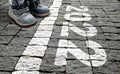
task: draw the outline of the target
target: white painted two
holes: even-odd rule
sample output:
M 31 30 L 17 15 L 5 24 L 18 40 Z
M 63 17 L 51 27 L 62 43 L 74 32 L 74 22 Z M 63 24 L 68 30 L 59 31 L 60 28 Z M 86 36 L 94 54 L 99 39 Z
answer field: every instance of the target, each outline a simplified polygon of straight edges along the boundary
M 37 30 L 34 36 L 27 47 L 26 48 L 19 60 L 15 68 L 15 71 L 11 73 L 14 74 L 39 74 L 40 66 L 42 62 L 42 59 L 37 57 L 43 57 L 45 53 L 46 49 L 47 51 L 47 46 L 51 36 L 53 28 L 53 26 L 57 18 L 60 6 L 62 5 L 62 0 L 54 0 L 53 3 L 54 4 L 50 7 L 51 15 L 45 18 L 45 19 L 41 21 L 40 25 Z M 66 59 L 67 57 L 67 53 L 69 52 L 75 56 L 79 61 L 86 65 L 91 66 L 89 59 L 92 59 L 92 65 L 95 66 L 99 66 L 104 64 L 106 60 L 106 54 L 104 49 L 99 49 L 103 47 L 99 44 L 91 40 L 87 40 L 89 41 L 86 41 L 87 46 L 95 51 L 95 54 L 93 55 L 89 55 L 84 52 L 80 49 L 78 49 L 76 45 L 71 42 L 70 42 L 74 48 L 75 46 L 76 48 L 77 49 L 66 48 L 68 49 L 60 48 L 58 48 L 54 64 L 58 66 L 66 65 L 67 63 Z M 90 21 L 92 19 L 90 14 L 85 13 L 83 12 L 88 11 L 88 8 L 85 6 L 81 6 L 80 9 L 76 8 L 72 6 L 67 6 L 66 11 L 69 12 L 70 12 L 72 8 L 78 12 L 74 12 L 71 14 L 69 13 L 65 14 L 65 19 L 73 21 Z M 93 25 L 86 23 L 83 24 L 84 27 L 89 29 L 89 31 L 85 31 L 80 29 L 76 27 L 72 24 L 68 23 L 69 22 L 64 22 L 63 25 L 62 29 L 61 32 L 61 36 L 68 36 L 68 27 L 64 25 L 65 24 L 73 25 L 74 27 L 70 27 L 70 29 L 74 31 L 76 33 L 82 36 L 87 37 L 87 36 L 91 37 L 96 35 L 97 31 L 95 27 L 93 27 Z M 66 40 L 61 40 L 60 39 L 59 44 L 60 47 L 63 46 L 63 42 L 64 44 L 64 46 L 68 47 L 68 41 Z M 71 15 L 82 15 L 86 16 L 85 18 L 81 18 L 71 17 Z M 81 13 L 78 13 L 79 12 Z

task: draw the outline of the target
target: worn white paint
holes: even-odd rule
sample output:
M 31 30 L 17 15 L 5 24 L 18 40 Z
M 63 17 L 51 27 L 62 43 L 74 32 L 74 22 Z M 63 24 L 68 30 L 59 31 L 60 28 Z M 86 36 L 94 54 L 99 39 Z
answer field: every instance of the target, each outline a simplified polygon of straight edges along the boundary
M 102 47 L 102 46 L 96 42 L 91 40 L 87 41 L 86 40 L 87 47 L 89 47 L 91 51 L 92 48 L 95 52 L 95 54 L 94 55 L 90 55 L 90 59 L 92 59 L 92 65 L 95 66 L 100 66 L 106 63 L 107 55 L 104 48 L 103 50 Z
M 58 45 L 58 47 L 67 47 L 68 45 L 67 46 L 68 42 L 67 44 L 68 40 L 62 39 L 60 39 Z
M 28 56 L 26 55 L 32 56 L 43 57 L 47 48 L 47 46 L 39 46 L 35 45 L 37 46 L 33 45 L 35 46 L 27 46 L 26 50 L 24 51 L 22 55 L 26 56 L 24 55 Z
M 61 33 L 60 37 L 61 36 L 64 36 L 68 37 L 69 32 L 68 31 L 68 26 L 62 26 Z
M 55 21 L 57 18 L 60 6 L 62 5 L 62 0 L 54 0 L 53 3 L 53 4 L 50 8 L 51 15 L 45 18 L 43 18 L 45 19 L 41 21 L 40 25 L 37 30 L 35 34 L 29 44 L 26 48 L 19 60 L 15 68 L 16 71 L 12 72 L 12 74 L 40 74 L 39 71 L 42 60 L 43 59 L 37 58 L 35 57 L 43 57 L 45 55 L 45 51 L 47 50 L 46 44 L 47 46 L 50 39 L 52 33 L 54 22 L 55 24 Z
M 80 6 L 80 8 L 77 8 L 73 6 L 68 5 L 66 8 L 66 11 L 69 13 L 66 13 L 64 17 L 66 20 L 75 21 L 90 21 L 92 18 L 90 14 L 86 13 L 84 13 L 88 11 L 88 7 L 84 6 Z M 74 10 L 74 12 L 70 12 L 73 10 Z M 73 17 L 74 15 L 75 17 Z M 77 16 L 78 17 L 76 17 L 76 16 Z
M 107 56 L 106 58 L 106 53 L 104 49 L 101 49 L 102 46 L 99 44 L 93 41 L 89 40 L 90 41 L 86 41 L 87 47 L 88 47 L 95 51 L 95 54 L 91 55 L 88 54 L 83 51 L 79 48 L 58 48 L 57 51 L 55 60 L 54 64 L 58 66 L 61 66 L 66 65 L 67 61 L 66 60 L 68 52 L 70 53 L 77 59 L 84 64 L 89 65 L 87 66 L 91 66 L 90 60 L 91 58 L 92 66 L 100 66 L 104 64 L 105 64 L 106 60 Z M 73 44 L 75 43 L 70 42 Z M 76 47 L 78 46 L 73 45 Z
M 14 71 L 16 72 L 12 72 L 12 74 L 41 74 L 37 71 Z
M 20 71 L 24 70 L 22 71 L 35 70 L 39 70 L 40 66 L 40 65 L 42 61 L 40 58 L 31 57 L 27 56 L 22 56 L 24 57 L 21 57 L 16 66 L 15 69 Z
M 72 12 L 70 13 L 65 14 L 64 18 L 67 20 L 76 21 L 89 21 L 93 18 L 90 17 L 92 16 L 86 13 L 78 12 Z M 74 18 L 74 16 L 75 16 L 75 17 Z M 77 17 L 76 18 L 76 16 L 77 16 Z
M 72 25 L 74 26 L 69 28 L 71 29 L 70 30 L 74 31 L 76 34 L 86 37 L 92 37 L 96 35 L 97 34 L 97 30 L 92 24 L 84 23 L 83 26 L 84 27 L 88 30 L 83 30 L 77 27 L 76 28 L 74 24 L 69 24 Z
M 32 38 L 32 39 L 29 44 L 30 45 L 47 45 L 50 39 L 51 38 Z
M 41 31 L 37 30 L 34 36 L 34 37 L 41 38 L 39 37 L 48 38 L 51 36 L 52 32 L 53 31 Z
M 73 6 L 69 5 L 66 7 L 66 11 L 69 12 L 73 10 L 77 11 L 78 12 L 87 12 L 88 11 L 88 7 L 86 6 L 80 6 L 80 8 L 77 8 Z

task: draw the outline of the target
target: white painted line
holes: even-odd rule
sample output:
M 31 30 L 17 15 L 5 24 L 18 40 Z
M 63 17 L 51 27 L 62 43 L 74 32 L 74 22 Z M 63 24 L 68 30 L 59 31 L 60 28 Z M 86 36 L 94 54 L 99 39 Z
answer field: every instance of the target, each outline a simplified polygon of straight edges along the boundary
M 16 71 L 11 74 L 41 74 L 37 71 Z
M 60 39 L 58 45 L 58 47 L 67 47 L 67 43 L 68 45 L 67 41 L 69 40 L 66 40 Z
M 43 19 L 46 20 L 51 21 L 49 20 L 55 21 L 56 19 L 56 17 L 47 17 Z
M 62 66 L 67 64 L 66 57 L 67 59 L 67 50 L 66 52 L 67 48 L 58 48 L 57 51 L 55 60 L 54 64 L 58 66 Z
M 41 25 L 39 26 L 37 31 L 52 31 L 53 30 L 53 26 L 49 25 Z
M 29 44 L 30 45 L 48 45 L 49 39 L 51 38 L 32 38 L 32 39 Z
M 54 24 L 55 21 L 54 20 L 48 21 L 44 20 L 46 21 L 41 21 L 40 25 L 41 24 L 45 24 L 43 25 L 50 24 Z
M 44 46 L 49 44 L 48 43 L 50 39 L 51 34 L 53 29 L 53 26 L 57 18 L 60 6 L 62 5 L 62 0 L 54 0 L 53 3 L 53 4 L 50 8 L 51 15 L 45 18 L 43 18 L 45 19 L 41 21 L 40 25 L 37 30 L 34 36 L 34 38 L 33 37 L 29 44 L 26 48 L 22 55 L 23 55 L 19 60 L 15 68 L 15 70 L 18 70 L 13 72 L 11 73 L 13 74 L 40 74 L 39 70 L 41 65 L 42 59 L 33 57 L 31 56 L 44 56 L 45 52 L 47 49 L 48 48 Z M 47 38 L 41 38 L 43 37 L 49 37 Z M 35 38 L 36 37 L 41 37 L 39 38 Z
M 52 32 L 53 31 L 38 31 L 40 30 L 36 31 L 35 35 L 33 36 L 38 38 L 39 37 L 49 38 L 51 36 Z
M 20 71 L 24 70 L 28 71 L 26 70 L 39 70 L 40 66 L 40 65 L 42 61 L 40 58 L 37 58 L 25 56 L 23 57 L 21 57 L 16 66 L 15 69 Z
M 29 56 L 27 55 L 31 56 L 34 56 L 43 57 L 47 48 L 46 46 L 27 46 L 26 50 L 24 51 L 22 55 L 26 56 L 24 55 Z

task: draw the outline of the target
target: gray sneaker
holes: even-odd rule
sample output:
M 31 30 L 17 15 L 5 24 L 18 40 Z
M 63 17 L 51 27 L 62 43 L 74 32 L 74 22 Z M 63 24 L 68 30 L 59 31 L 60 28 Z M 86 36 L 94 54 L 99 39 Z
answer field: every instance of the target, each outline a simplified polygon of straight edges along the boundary
M 32 25 L 36 23 L 36 19 L 34 17 L 29 11 L 29 7 L 27 6 L 29 6 L 29 2 L 26 0 L 27 1 L 21 0 L 12 0 L 11 4 L 12 3 L 13 4 L 9 6 L 9 10 L 8 14 L 10 17 L 11 18 L 19 25 L 22 26 L 28 26 Z

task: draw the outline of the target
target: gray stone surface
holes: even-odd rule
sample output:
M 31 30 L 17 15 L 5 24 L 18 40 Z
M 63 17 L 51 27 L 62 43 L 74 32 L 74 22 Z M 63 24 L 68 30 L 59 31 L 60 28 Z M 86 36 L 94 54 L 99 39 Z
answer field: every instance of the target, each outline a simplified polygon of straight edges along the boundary
M 39 70 L 40 74 L 120 74 L 120 2 L 117 1 L 119 0 L 63 0 L 62 5 L 58 13 L 57 19 L 54 24 L 53 29 L 48 28 L 50 29 L 48 31 L 52 30 L 52 32 L 48 45 L 45 45 L 47 48 L 43 57 L 33 57 L 42 59 L 42 62 Z M 44 19 L 42 18 L 37 18 L 38 23 L 36 25 L 29 27 L 24 28 L 17 25 L 7 16 L 8 8 L 8 1 L 6 0 L 0 0 L 0 49 L 0 74 L 12 74 L 13 71 L 15 71 L 15 67 L 18 62 L 19 59 L 27 46 L 32 38 L 33 38 L 36 31 L 40 24 L 40 22 Z M 97 67 L 95 67 L 91 64 L 93 66 L 88 66 L 84 64 L 77 60 L 78 59 L 72 55 L 74 54 L 68 53 L 67 56 L 67 64 L 63 66 L 58 66 L 54 65 L 57 49 L 64 47 L 67 51 L 67 48 L 71 48 L 75 49 L 76 47 L 75 46 L 83 51 L 87 54 L 92 56 L 95 52 L 94 50 L 90 49 L 86 46 L 86 41 L 89 41 L 87 40 L 91 40 L 96 42 L 102 46 L 99 50 L 104 49 L 106 52 L 107 56 L 107 60 L 105 64 L 101 66 Z M 90 11 L 84 12 L 90 14 L 92 18 L 91 20 L 86 22 L 82 22 L 70 21 L 65 19 L 64 16 L 67 13 L 66 10 L 67 5 L 71 5 L 78 8 L 81 6 L 87 6 L 89 10 Z M 96 35 L 92 37 L 86 37 L 79 35 L 70 29 L 70 27 L 74 27 L 68 24 L 64 25 L 68 27 L 68 36 L 61 36 L 61 32 L 63 24 L 63 22 L 67 22 L 66 21 L 72 24 L 80 29 L 85 30 L 85 33 L 88 29 L 87 30 L 84 26 L 83 28 L 83 23 L 88 23 L 93 25 L 97 30 L 97 35 Z M 41 3 L 44 4 L 49 7 L 53 4 L 53 0 L 41 0 Z M 61 39 L 66 40 L 68 44 L 64 44 L 65 42 L 59 46 L 59 44 L 58 44 Z M 44 29 L 50 26 L 49 24 L 46 24 Z M 41 34 L 43 36 L 37 37 L 39 38 L 43 38 L 45 37 Z M 92 61 L 90 58 L 88 60 Z M 73 44 L 69 43 L 72 42 Z M 74 10 L 71 11 L 74 12 Z M 83 56 L 85 55 L 80 55 Z

